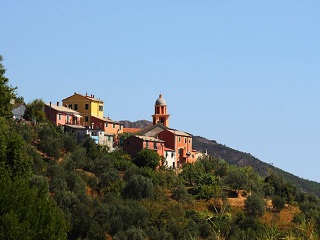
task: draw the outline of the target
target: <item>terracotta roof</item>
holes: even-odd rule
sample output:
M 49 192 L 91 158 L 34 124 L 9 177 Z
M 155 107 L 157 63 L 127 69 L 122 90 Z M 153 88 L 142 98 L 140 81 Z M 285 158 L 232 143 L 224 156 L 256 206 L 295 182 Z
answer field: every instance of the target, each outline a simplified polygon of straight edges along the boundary
M 80 96 L 88 99 L 92 101 L 95 101 L 103 103 L 103 101 L 99 98 L 100 99 L 94 98 L 94 95 L 93 94 L 89 95 L 85 94 L 87 95 L 83 95 L 75 92 L 74 95 L 71 96 L 64 99 L 63 100 L 63 101 L 75 95 L 79 95 Z
M 79 115 L 79 112 L 76 111 L 69 108 L 63 106 L 59 106 L 52 104 L 44 104 L 48 107 L 60 112 L 70 113 L 72 114 Z
M 75 129 L 83 129 L 83 130 L 87 129 L 87 128 L 81 125 L 76 125 L 64 124 L 66 125 L 62 125 L 64 126 Z
M 138 128 L 123 128 L 123 132 L 126 133 L 135 133 L 140 131 L 142 129 Z
M 190 137 L 192 136 L 182 131 L 180 131 L 173 129 L 168 129 L 168 131 L 175 134 L 176 135 Z
M 115 121 L 109 118 L 104 118 L 106 117 L 101 118 L 96 116 L 92 116 L 90 117 L 98 119 L 104 122 L 112 123 L 116 123 L 122 125 L 124 125 L 122 123 Z
M 136 135 L 133 137 L 136 137 L 141 139 L 145 141 L 153 141 L 162 142 L 166 142 L 164 141 L 154 137 L 144 136 Z

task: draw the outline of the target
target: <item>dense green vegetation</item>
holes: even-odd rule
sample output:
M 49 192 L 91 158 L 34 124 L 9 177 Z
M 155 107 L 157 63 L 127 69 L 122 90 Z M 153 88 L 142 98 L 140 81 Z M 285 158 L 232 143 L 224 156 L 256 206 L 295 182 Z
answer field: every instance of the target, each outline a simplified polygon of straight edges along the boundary
M 193 136 L 193 144 L 194 148 L 198 150 L 203 152 L 207 151 L 209 155 L 214 157 L 223 159 L 229 163 L 229 164 L 239 166 L 239 167 L 250 166 L 258 173 L 263 176 L 267 176 L 270 171 L 274 172 L 282 176 L 286 180 L 292 183 L 302 190 L 311 193 L 313 193 L 320 197 L 320 183 L 300 178 L 292 174 L 275 167 L 271 164 L 266 163 L 261 161 L 253 156 L 249 153 L 239 151 L 218 143 L 212 139 L 211 141 L 199 136 Z M 290 160 L 287 162 L 290 163 Z
M 37 101 L 28 106 L 38 111 L 30 111 L 29 119 L 34 119 L 38 115 L 35 121 L 15 121 L 10 118 L 10 98 L 0 100 L 7 105 L 0 113 L 0 239 L 126 239 L 130 240 L 151 239 L 276 239 L 317 239 L 320 235 L 320 201 L 317 196 L 303 192 L 274 171 L 270 171 L 266 176 L 259 175 L 252 167 L 238 167 L 230 165 L 221 158 L 204 157 L 192 165 L 187 164 L 179 171 L 162 167 L 155 168 L 155 164 L 159 162 L 159 158 L 147 150 L 140 153 L 137 159 L 131 159 L 129 155 L 121 150 L 108 152 L 106 148 L 96 145 L 89 137 L 83 142 L 79 142 L 71 135 L 64 133 L 61 127 L 54 126 L 40 117 L 38 106 L 42 101 Z M 277 218 L 288 205 L 299 209 L 289 225 L 279 226 L 270 221 L 265 221 L 263 217 L 268 213 Z M 9 95 L 15 95 L 15 89 L 8 86 L 8 81 L 1 81 L 0 89 L 7 89 Z M 245 199 L 243 206 L 235 207 L 230 202 L 232 198 L 236 199 L 241 197 Z M 267 200 L 272 201 L 273 207 L 266 207 Z M 1 79 L 5 71 L 0 72 Z

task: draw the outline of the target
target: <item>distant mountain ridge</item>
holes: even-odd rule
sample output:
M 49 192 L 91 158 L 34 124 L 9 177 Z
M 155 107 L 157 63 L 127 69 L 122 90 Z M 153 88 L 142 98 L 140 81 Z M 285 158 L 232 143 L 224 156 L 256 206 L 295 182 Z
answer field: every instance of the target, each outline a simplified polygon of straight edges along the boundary
M 216 142 L 215 140 L 209 140 L 203 137 L 199 136 L 193 136 L 193 148 L 199 151 L 203 152 L 207 152 L 210 156 L 223 159 L 230 164 L 233 165 L 240 166 L 238 167 L 250 166 L 262 176 L 267 176 L 269 171 L 273 171 L 277 173 L 282 176 L 285 180 L 290 181 L 298 187 L 307 192 L 317 194 L 315 195 L 320 196 L 320 183 L 304 179 L 282 170 L 264 162 L 253 156 L 249 153 L 242 152 L 231 148 Z M 129 128 L 144 128 L 148 126 L 152 125 L 152 122 L 145 120 L 141 120 L 133 122 L 125 120 L 120 122 L 124 124 L 124 127 Z
M 124 125 L 124 128 L 145 128 L 152 125 L 152 122 L 145 120 L 140 120 L 133 122 L 126 120 L 125 120 L 118 121 Z

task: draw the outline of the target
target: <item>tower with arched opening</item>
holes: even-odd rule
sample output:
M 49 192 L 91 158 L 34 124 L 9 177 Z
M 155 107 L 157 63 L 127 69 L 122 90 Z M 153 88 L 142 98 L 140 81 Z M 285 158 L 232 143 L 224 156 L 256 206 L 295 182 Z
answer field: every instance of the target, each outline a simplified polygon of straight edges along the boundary
M 165 100 L 162 96 L 162 94 L 160 94 L 158 99 L 156 100 L 155 105 L 155 113 L 156 114 L 152 115 L 153 119 L 153 123 L 154 125 L 160 122 L 160 124 L 161 122 L 164 126 L 169 127 L 169 118 L 170 114 L 167 113 L 167 105 Z

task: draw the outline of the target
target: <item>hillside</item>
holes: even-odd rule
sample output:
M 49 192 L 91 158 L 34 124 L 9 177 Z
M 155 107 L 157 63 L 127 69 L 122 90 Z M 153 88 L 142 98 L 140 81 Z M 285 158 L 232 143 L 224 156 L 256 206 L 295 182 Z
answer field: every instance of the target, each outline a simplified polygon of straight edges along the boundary
M 149 126 L 152 125 L 152 122 L 145 120 L 140 120 L 133 122 L 127 120 L 123 120 L 119 122 L 124 125 L 124 128 L 141 128 L 141 129 Z
M 220 158 L 223 157 L 234 164 L 249 165 L 259 168 L 261 162 L 242 153 L 201 137 L 194 137 L 194 143 L 199 148 L 208 149 L 210 153 L 218 158 L 204 156 L 193 164 L 185 164 L 178 170 L 163 166 L 158 167 L 162 158 L 154 150 L 145 148 L 133 158 L 121 149 L 109 152 L 107 147 L 98 144 L 89 136 L 82 140 L 76 138 L 76 134 L 65 132 L 63 128 L 48 121 L 44 116 L 42 100 L 37 100 L 27 105 L 27 119 L 23 121 L 13 119 L 11 113 L 11 97 L 15 89 L 7 87 L 7 80 L 1 76 L 4 71 L 0 62 L 0 88 L 6 90 L 0 96 L 1 107 L 0 112 L 0 239 L 64 239 L 77 240 L 84 239 L 143 240 L 228 239 L 232 240 L 245 239 L 259 240 L 282 239 L 320 239 L 320 199 L 314 195 L 302 192 L 276 173 L 272 173 L 266 178 L 261 177 L 252 167 L 243 167 L 232 166 Z M 132 127 L 141 128 L 151 124 L 147 121 L 139 121 Z M 128 120 L 125 126 L 130 127 Z
M 223 159 L 231 165 L 235 165 L 240 167 L 249 166 L 253 167 L 260 175 L 265 176 L 271 171 L 273 171 L 281 175 L 285 179 L 291 182 L 300 188 L 304 191 L 315 194 L 320 197 L 320 184 L 314 181 L 310 181 L 296 176 L 292 174 L 266 163 L 253 156 L 249 153 L 242 152 L 231 148 L 219 143 L 214 140 L 209 140 L 203 137 L 199 136 L 193 136 L 193 148 L 199 151 L 203 152 L 207 151 L 210 156 Z M 121 121 L 125 127 L 139 128 L 143 128 L 151 125 L 152 123 L 146 120 L 141 120 L 134 122 L 127 121 Z
M 238 168 L 216 158 L 205 157 L 194 164 L 185 164 L 179 174 L 171 168 L 150 168 L 149 159 L 153 156 L 160 161 L 159 156 L 152 150 L 141 151 L 141 159 L 133 158 L 121 150 L 110 152 L 97 144 L 90 137 L 79 143 L 74 136 L 64 133 L 61 128 L 50 123 L 33 124 L 0 118 L 0 137 L 5 156 L 1 161 L 7 163 L 0 166 L 1 200 L 1 211 L 6 214 L 0 218 L 1 226 L 6 226 L 5 231 L 0 231 L 3 239 L 36 239 L 41 229 L 45 229 L 40 238 L 45 239 L 74 239 L 154 240 L 215 239 L 256 239 L 263 240 L 302 237 L 298 239 L 318 239 L 318 230 L 315 225 L 303 225 L 307 222 L 320 220 L 320 199 L 311 195 L 294 189 L 291 183 L 283 181 L 275 174 L 270 175 L 266 181 L 251 168 Z M 14 174 L 15 178 L 5 177 Z M 13 158 L 14 164 L 7 160 Z M 14 156 L 11 149 L 16 150 Z M 14 212 L 12 219 L 8 217 Z M 30 163 L 25 164 L 28 158 Z M 23 186 L 19 179 L 23 180 Z
M 250 166 L 254 168 L 260 175 L 265 176 L 271 171 L 273 171 L 281 175 L 287 180 L 291 182 L 303 190 L 307 192 L 317 194 L 315 195 L 320 196 L 320 183 L 313 181 L 306 180 L 296 176 L 281 169 L 277 168 L 258 159 L 250 154 L 239 151 L 218 143 L 213 140 L 209 140 L 203 137 L 197 136 L 193 136 L 193 146 L 196 150 L 204 152 L 207 151 L 209 155 L 214 157 L 223 159 L 230 164 L 242 167 L 245 166 Z

